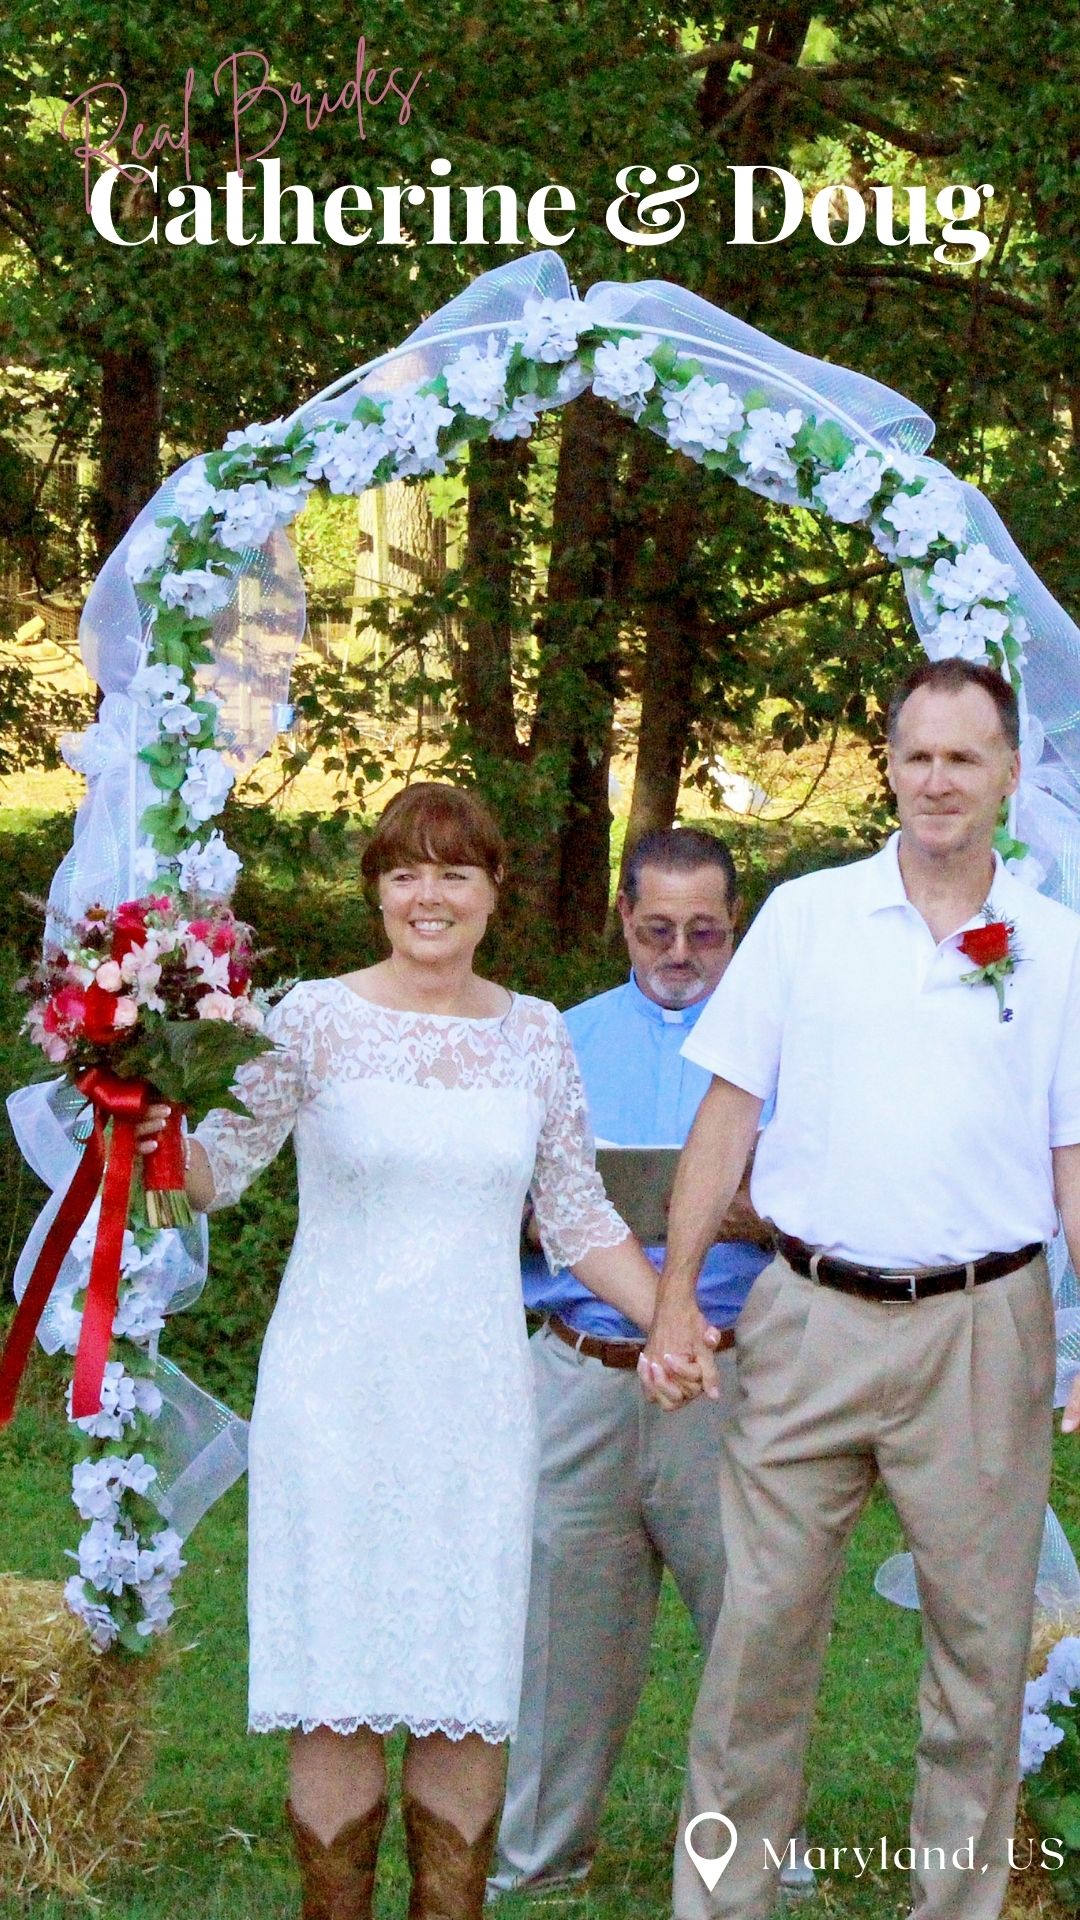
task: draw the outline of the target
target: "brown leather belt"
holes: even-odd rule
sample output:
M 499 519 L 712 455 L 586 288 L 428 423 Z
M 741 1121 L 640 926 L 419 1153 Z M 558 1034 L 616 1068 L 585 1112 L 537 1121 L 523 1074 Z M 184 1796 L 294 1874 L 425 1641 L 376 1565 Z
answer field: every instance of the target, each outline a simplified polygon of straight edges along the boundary
M 557 1315 L 551 1314 L 546 1324 L 555 1336 L 585 1357 L 597 1359 L 606 1367 L 622 1370 L 636 1369 L 638 1359 L 644 1349 L 645 1341 L 615 1339 L 609 1340 L 586 1334 L 580 1334 Z M 726 1351 L 735 1345 L 734 1328 L 728 1328 L 721 1331 L 715 1351 Z
M 969 1273 L 975 1286 L 1012 1273 L 1036 1258 L 1044 1250 L 1041 1243 L 1030 1244 L 1012 1253 L 991 1253 L 965 1265 L 910 1270 L 870 1268 L 822 1254 L 797 1238 L 778 1231 L 775 1237 L 778 1251 L 794 1270 L 829 1287 L 883 1304 L 905 1304 L 967 1288 Z

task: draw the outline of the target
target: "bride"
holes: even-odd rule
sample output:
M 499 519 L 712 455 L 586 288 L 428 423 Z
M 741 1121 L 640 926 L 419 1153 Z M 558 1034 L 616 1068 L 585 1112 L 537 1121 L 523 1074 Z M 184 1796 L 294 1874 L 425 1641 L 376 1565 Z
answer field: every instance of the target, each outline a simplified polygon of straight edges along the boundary
M 504 852 L 495 824 L 474 796 L 445 784 L 417 783 L 389 802 L 363 855 L 362 873 L 376 891 L 390 953 L 374 967 L 294 987 L 269 1018 L 275 1049 L 241 1069 L 236 1083 L 251 1117 L 214 1112 L 191 1138 L 187 1185 L 194 1206 L 212 1210 L 232 1202 L 294 1132 L 301 1204 L 297 1232 L 262 1352 L 250 1441 L 250 1727 L 292 1730 L 289 1813 L 304 1880 L 304 1920 L 368 1920 L 386 1802 L 385 1734 L 404 1724 L 403 1812 L 412 1882 L 412 1920 L 464 1920 L 480 1915 L 503 1783 L 505 1743 L 515 1730 L 527 1598 L 535 1460 L 532 1392 L 517 1254 L 522 1205 L 530 1189 L 546 1254 L 647 1329 L 656 1275 L 605 1196 L 595 1169 L 581 1086 L 566 1031 L 554 1007 L 478 976 L 472 964 L 503 878 Z M 153 1109 L 143 1129 L 142 1148 L 151 1152 L 164 1109 Z

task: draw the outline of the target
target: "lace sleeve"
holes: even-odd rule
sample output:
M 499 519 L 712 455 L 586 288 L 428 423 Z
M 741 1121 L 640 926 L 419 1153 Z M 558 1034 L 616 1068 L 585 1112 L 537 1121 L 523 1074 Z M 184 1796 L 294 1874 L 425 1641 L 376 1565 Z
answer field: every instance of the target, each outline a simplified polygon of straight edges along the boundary
M 268 1014 L 265 1031 L 276 1047 L 239 1067 L 233 1087 L 250 1111 L 251 1118 L 224 1110 L 213 1110 L 193 1133 L 207 1155 L 214 1184 L 214 1198 L 208 1211 L 215 1211 L 236 1201 L 258 1174 L 274 1159 L 292 1129 L 298 1111 L 307 1096 L 312 1034 L 309 1008 L 305 1007 L 302 990 L 294 989 Z
M 595 1149 L 588 1117 L 584 1090 L 567 1027 L 552 1008 L 552 1064 L 546 1091 L 547 1109 L 538 1142 L 531 1190 L 543 1248 L 552 1272 L 574 1265 L 591 1251 L 614 1246 L 626 1239 L 629 1229 L 607 1199 L 595 1163 Z

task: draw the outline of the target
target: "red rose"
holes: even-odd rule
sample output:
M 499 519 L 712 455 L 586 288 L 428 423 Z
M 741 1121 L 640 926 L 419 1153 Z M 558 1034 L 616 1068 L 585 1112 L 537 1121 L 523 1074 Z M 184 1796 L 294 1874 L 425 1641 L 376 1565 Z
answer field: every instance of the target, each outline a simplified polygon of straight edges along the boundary
M 84 989 L 76 985 L 67 985 L 60 988 L 48 1001 L 43 1011 L 42 1022 L 44 1029 L 49 1032 L 68 1034 L 81 1027 L 86 1011 L 86 995 Z
M 133 947 L 143 945 L 146 932 L 146 914 L 149 903 L 141 901 L 126 901 L 117 906 L 114 918 L 114 929 L 111 948 L 111 958 L 119 962 Z
M 959 950 L 973 962 L 976 967 L 986 967 L 1002 961 L 1008 957 L 1010 930 L 1005 922 L 996 921 L 967 931 L 959 943 Z
M 85 1010 L 82 1022 L 82 1034 L 92 1045 L 108 1045 L 115 1036 L 114 1019 L 118 996 L 100 987 L 94 982 L 85 991 Z
M 250 984 L 251 972 L 251 958 L 249 953 L 239 951 L 230 957 L 228 971 L 228 990 L 235 997 L 243 995 Z

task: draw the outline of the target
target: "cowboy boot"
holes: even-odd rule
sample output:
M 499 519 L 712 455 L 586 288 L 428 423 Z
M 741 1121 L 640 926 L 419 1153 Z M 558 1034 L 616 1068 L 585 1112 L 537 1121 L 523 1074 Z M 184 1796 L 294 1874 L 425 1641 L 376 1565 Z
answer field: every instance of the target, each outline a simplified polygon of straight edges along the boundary
M 289 1802 L 285 1810 L 292 1829 L 302 1885 L 302 1920 L 372 1920 L 376 1861 L 380 1839 L 388 1810 L 385 1797 L 364 1814 L 342 1826 L 329 1843 L 323 1843 L 314 1831 L 298 1817 Z
M 468 1843 L 455 1826 L 405 1792 L 402 1803 L 408 1861 L 412 1882 L 407 1920 L 479 1920 L 483 1914 L 487 1874 L 496 1837 L 501 1809 L 497 1808 L 480 1834 Z

